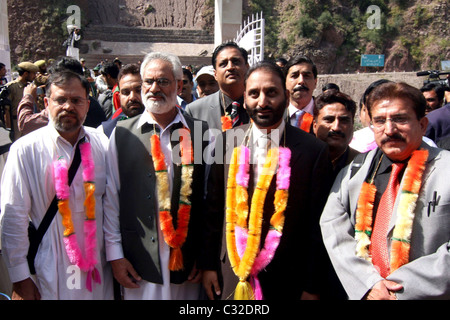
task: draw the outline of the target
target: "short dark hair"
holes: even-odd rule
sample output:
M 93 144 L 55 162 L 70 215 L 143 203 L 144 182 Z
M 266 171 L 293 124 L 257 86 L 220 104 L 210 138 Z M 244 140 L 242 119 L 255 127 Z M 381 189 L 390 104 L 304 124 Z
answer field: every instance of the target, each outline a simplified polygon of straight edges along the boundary
M 0 62 L 0 68 L 1 70 L 4 66 L 5 68 L 5 64 Z
M 373 90 L 375 88 L 380 85 L 385 83 L 392 82 L 392 81 L 385 79 L 380 79 L 373 82 L 367 87 L 362 96 L 360 102 L 359 108 L 362 109 L 362 106 L 367 104 L 367 99 L 369 95 Z
M 66 69 L 67 70 L 58 71 L 51 73 L 48 80 L 46 87 L 46 96 L 50 98 L 51 92 L 51 86 L 52 84 L 58 87 L 62 86 L 68 82 L 73 79 L 78 79 L 81 83 L 83 87 L 86 91 L 86 97 L 89 96 L 90 90 L 90 85 L 87 79 L 83 76 L 79 74 Z
M 322 88 L 322 92 L 325 92 L 327 90 L 333 90 L 340 91 L 340 89 L 338 85 L 334 83 L 326 83 Z
M 217 55 L 223 50 L 227 48 L 234 48 L 238 49 L 241 53 L 241 54 L 244 59 L 245 63 L 248 63 L 248 53 L 245 49 L 241 47 L 236 43 L 232 41 L 228 42 L 226 42 L 216 47 L 213 53 L 212 58 L 212 65 L 215 70 L 216 68 Z
M 65 70 L 69 70 L 80 75 L 84 75 L 83 68 L 80 62 L 77 60 L 73 58 L 67 57 L 64 57 L 60 58 L 51 65 L 48 72 L 51 74 L 51 73 L 60 72 Z
M 286 85 L 285 76 L 283 72 L 280 67 L 273 62 L 269 61 L 262 61 L 252 66 L 247 72 L 245 78 L 244 85 L 246 86 L 248 78 L 249 78 L 252 73 L 258 70 L 263 69 L 268 71 L 274 74 L 280 78 L 282 84 L 283 90 L 284 92 L 286 89 Z
M 278 62 L 282 64 L 283 66 L 286 65 L 287 61 L 288 63 L 287 59 L 283 58 L 284 57 L 280 57 L 275 60 L 276 64 Z
M 435 91 L 439 101 L 443 101 L 446 89 L 445 91 L 445 89 L 442 85 L 434 83 L 427 83 L 419 90 L 422 92 Z
M 306 63 L 312 66 L 312 69 L 315 80 L 316 79 L 318 74 L 316 65 L 314 63 L 311 59 L 306 56 L 302 55 L 296 55 L 290 59 L 284 67 L 284 71 L 285 75 L 287 75 L 289 71 L 290 68 L 295 65 L 303 63 Z
M 190 70 L 186 69 L 187 68 L 182 68 L 183 74 L 184 76 L 185 74 L 188 78 L 191 83 L 193 80 L 193 76 Z
M 427 104 L 425 98 L 420 90 L 410 85 L 403 82 L 396 83 L 394 82 L 388 82 L 374 88 L 367 98 L 367 102 L 366 106 L 369 113 L 370 118 L 372 119 L 371 110 L 375 103 L 381 100 L 388 99 L 407 99 L 412 102 L 412 106 L 416 114 L 418 120 L 424 117 Z
M 346 110 L 351 112 L 353 120 L 356 113 L 356 105 L 355 101 L 353 101 L 351 97 L 344 93 L 338 91 L 334 91 L 325 92 L 321 94 L 315 99 L 314 112 L 314 117 L 317 118 L 321 109 L 327 105 L 335 103 L 339 103 L 345 106 Z
M 121 78 L 126 75 L 129 74 L 137 75 L 140 76 L 140 69 L 139 65 L 135 64 L 127 64 L 121 68 L 119 73 L 118 76 L 118 82 L 120 82 Z
M 102 66 L 100 73 L 103 75 L 110 75 L 113 79 L 117 79 L 118 75 L 120 71 L 117 65 L 114 63 L 109 62 Z

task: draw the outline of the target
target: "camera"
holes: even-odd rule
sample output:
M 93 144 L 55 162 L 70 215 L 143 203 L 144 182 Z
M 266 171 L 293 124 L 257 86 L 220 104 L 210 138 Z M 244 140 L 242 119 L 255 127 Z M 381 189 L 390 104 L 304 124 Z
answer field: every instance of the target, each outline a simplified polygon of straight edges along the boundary
M 423 84 L 425 85 L 429 83 L 438 84 L 444 87 L 450 87 L 449 79 L 448 78 L 444 79 L 439 77 L 442 75 L 446 75 L 450 74 L 450 71 L 429 70 L 427 71 L 421 71 L 416 73 L 417 76 L 428 76 L 428 79 L 424 80 Z
M 1 86 L 0 87 L 0 107 L 2 112 L 4 111 L 4 107 L 6 106 L 10 106 L 11 105 L 11 101 L 9 99 L 9 90 L 7 86 L 5 85 Z
M 10 106 L 11 105 L 11 101 L 9 99 L 9 90 L 7 86 L 5 85 L 1 86 L 0 87 L 0 123 L 4 125 L 5 123 L 6 106 Z

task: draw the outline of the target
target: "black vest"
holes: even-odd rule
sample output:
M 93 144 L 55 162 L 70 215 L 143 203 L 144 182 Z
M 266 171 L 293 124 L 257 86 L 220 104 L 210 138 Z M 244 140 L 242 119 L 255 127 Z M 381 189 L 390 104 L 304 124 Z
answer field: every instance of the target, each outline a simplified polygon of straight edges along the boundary
M 163 284 L 159 254 L 159 246 L 157 225 L 158 213 L 156 190 L 156 180 L 150 148 L 150 138 L 153 133 L 153 126 L 146 124 L 139 128 L 135 128 L 140 117 L 135 117 L 117 122 L 115 135 L 118 158 L 120 185 L 119 199 L 120 205 L 120 229 L 122 237 L 122 244 L 124 255 L 130 262 L 141 277 L 148 282 Z M 203 162 L 194 166 L 191 201 L 192 203 L 188 235 L 182 248 L 184 263 L 184 270 L 170 273 L 171 283 L 181 283 L 186 280 L 198 256 L 200 244 L 200 236 L 203 225 L 201 206 L 203 198 L 204 174 L 204 167 Z M 181 167 L 174 165 L 173 195 L 171 200 L 173 212 L 177 212 L 178 206 L 180 183 Z M 196 145 L 203 142 L 194 140 L 194 119 L 184 115 L 191 132 L 194 154 L 198 151 Z M 200 127 L 203 135 L 207 128 L 206 122 L 202 122 Z M 176 227 L 176 214 L 173 218 L 175 229 Z M 204 142 L 201 150 L 202 154 L 205 146 Z

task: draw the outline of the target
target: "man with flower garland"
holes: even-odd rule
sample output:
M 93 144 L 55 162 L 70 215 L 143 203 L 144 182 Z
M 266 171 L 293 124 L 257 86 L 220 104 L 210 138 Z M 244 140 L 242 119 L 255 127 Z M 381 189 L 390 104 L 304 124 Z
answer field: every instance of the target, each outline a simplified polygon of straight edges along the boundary
M 89 83 L 81 75 L 68 71 L 54 72 L 49 79 L 44 100 L 50 120 L 47 126 L 40 128 L 16 141 L 11 147 L 2 178 L 1 218 L 2 234 L 2 250 L 13 286 L 12 299 L 43 299 L 86 300 L 113 299 L 113 292 L 111 268 L 106 262 L 103 242 L 103 208 L 102 199 L 106 186 L 105 155 L 108 141 L 105 135 L 92 128 L 82 126 L 89 108 Z M 30 220 L 36 230 L 42 224 L 48 207 L 55 207 L 55 213 L 40 243 L 34 260 L 27 264 L 27 258 L 30 254 L 29 228 Z M 68 181 L 68 166 L 78 158 L 80 162 L 71 184 Z M 52 201 L 56 191 L 56 201 Z M 34 266 L 35 274 L 31 274 Z
M 200 267 L 205 270 L 203 281 L 209 299 L 249 299 L 285 300 L 316 299 L 320 297 L 321 278 L 325 269 L 325 249 L 321 240 L 319 225 L 319 217 L 330 187 L 331 168 L 327 145 L 313 136 L 285 122 L 284 115 L 289 103 L 289 93 L 286 89 L 284 74 L 278 66 L 268 61 L 251 67 L 246 77 L 244 97 L 245 107 L 252 120 L 250 124 L 228 130 L 216 140 L 215 156 L 217 161 L 213 163 L 209 175 L 206 208 L 206 235 Z
M 429 122 L 425 116 L 426 101 L 420 91 L 404 83 L 386 83 L 374 88 L 366 101 L 378 148 L 367 153 L 361 162 L 358 157 L 353 161 L 358 165 L 351 165 L 342 170 L 334 183 L 320 222 L 325 245 L 335 269 L 350 299 L 391 300 L 450 299 L 450 209 L 450 193 L 446 179 L 450 174 L 449 164 L 450 152 L 432 147 L 421 141 Z
M 107 158 L 108 182 L 105 201 L 105 237 L 107 258 L 111 263 L 115 278 L 124 288 L 123 295 L 124 299 L 150 299 L 155 300 L 198 299 L 200 295 L 200 285 L 201 273 L 195 265 L 199 256 L 200 236 L 203 229 L 202 224 L 201 208 L 204 194 L 204 168 L 202 155 L 205 145 L 202 138 L 207 129 L 206 122 L 196 121 L 177 107 L 177 95 L 182 89 L 182 68 L 178 57 L 169 53 L 152 52 L 146 56 L 141 66 L 142 88 L 142 99 L 146 109 L 141 115 L 118 122 L 111 136 Z

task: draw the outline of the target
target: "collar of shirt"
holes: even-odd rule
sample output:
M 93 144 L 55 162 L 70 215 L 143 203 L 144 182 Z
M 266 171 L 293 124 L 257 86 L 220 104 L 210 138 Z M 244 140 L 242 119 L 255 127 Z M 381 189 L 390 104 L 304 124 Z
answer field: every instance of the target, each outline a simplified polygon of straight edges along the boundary
M 224 106 L 221 106 L 225 109 L 231 105 L 234 101 L 238 102 L 240 105 L 241 106 L 243 107 L 244 101 L 243 96 L 236 100 L 234 100 L 225 94 L 221 91 L 220 92 L 220 104 L 222 105 L 224 100 L 225 104 Z
M 278 127 L 270 131 L 269 137 L 271 141 L 272 146 L 277 146 L 280 144 L 280 140 L 283 134 L 285 126 L 285 122 L 283 118 L 282 120 Z M 260 129 L 255 125 L 253 125 L 251 134 L 252 138 L 252 145 L 257 146 L 256 142 L 263 136 L 267 136 L 267 130 L 265 129 Z
M 71 147 L 75 147 L 65 139 L 64 139 L 56 129 L 52 121 L 50 119 L 47 125 L 48 129 L 49 127 L 50 136 L 53 142 L 58 145 L 61 143 L 70 145 Z M 89 142 L 89 138 L 83 126 L 82 125 L 77 139 L 77 143 L 84 137 L 86 136 L 86 138 Z
M 314 99 L 313 97 L 310 101 L 302 110 L 313 115 L 314 105 Z M 296 112 L 300 110 L 301 109 L 296 108 L 291 102 L 288 108 L 288 113 L 290 119 Z
M 177 113 L 175 117 L 172 121 L 166 128 L 162 129 L 159 125 L 153 118 L 150 114 L 149 112 L 145 111 L 141 114 L 139 119 L 137 123 L 137 128 L 140 128 L 143 124 L 147 123 L 151 124 L 155 124 L 155 126 L 158 126 L 161 130 L 161 134 L 170 129 L 171 126 L 176 123 L 181 122 L 184 126 L 184 127 L 188 128 L 188 126 L 179 108 L 177 107 L 176 106 Z
M 176 106 L 177 113 L 175 117 L 172 121 L 166 128 L 162 129 L 152 117 L 149 112 L 145 111 L 142 113 L 137 124 L 137 128 L 139 128 L 146 123 L 153 124 L 159 128 L 160 128 L 160 135 L 161 149 L 165 157 L 165 161 L 170 179 L 169 180 L 169 189 L 172 193 L 173 165 L 172 154 L 171 135 L 170 128 L 174 125 L 181 122 L 185 128 L 189 128 L 179 108 Z

